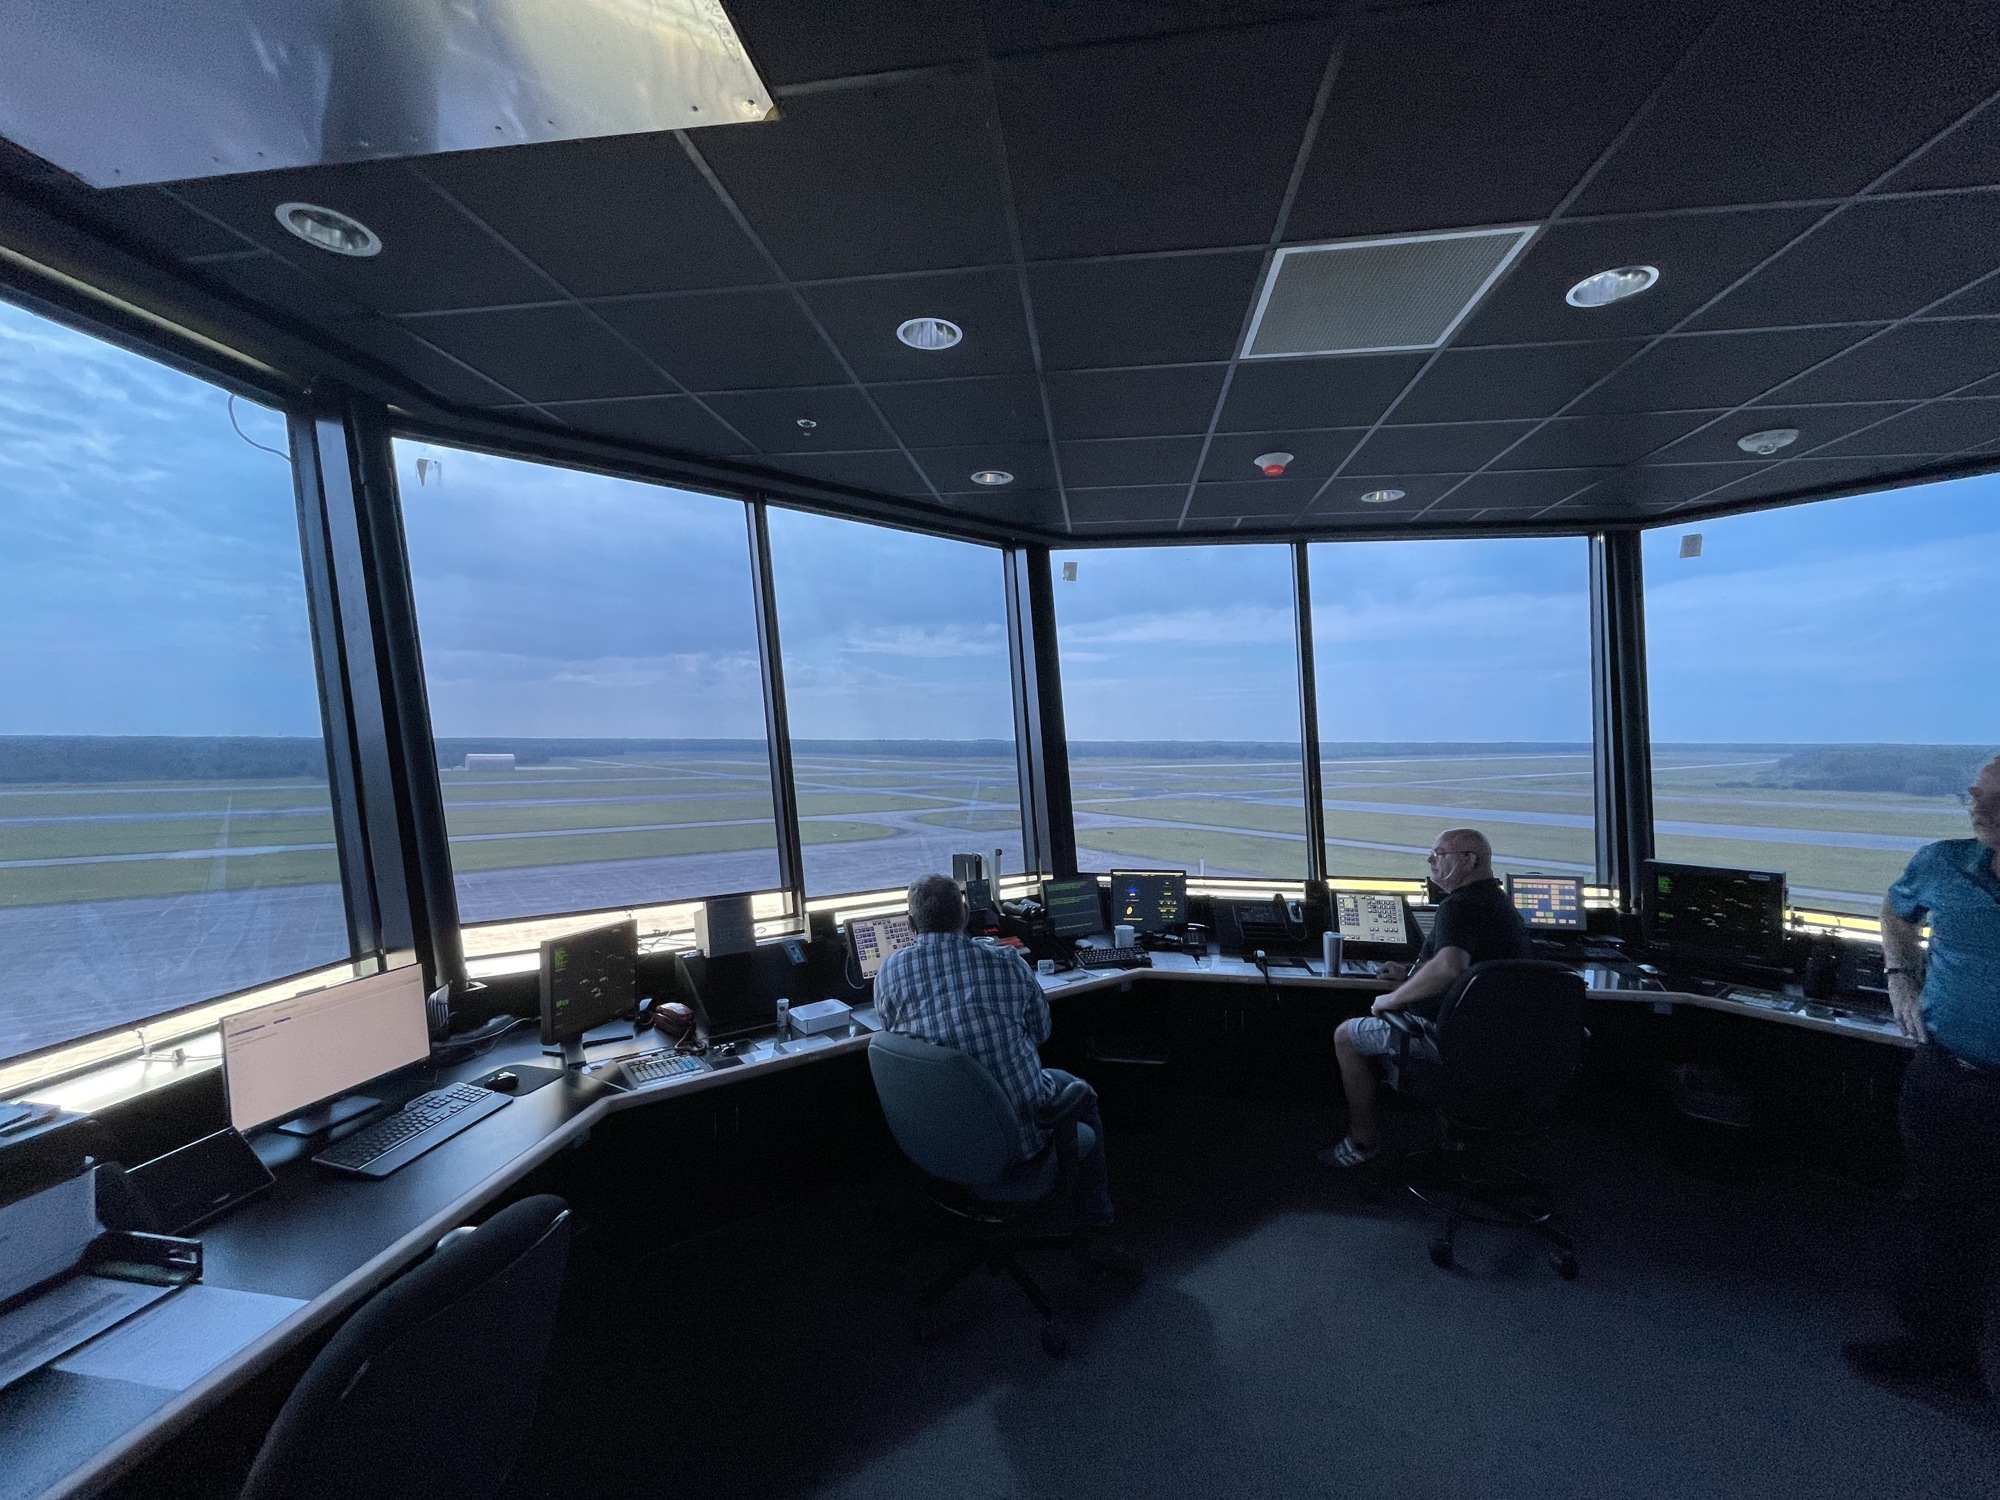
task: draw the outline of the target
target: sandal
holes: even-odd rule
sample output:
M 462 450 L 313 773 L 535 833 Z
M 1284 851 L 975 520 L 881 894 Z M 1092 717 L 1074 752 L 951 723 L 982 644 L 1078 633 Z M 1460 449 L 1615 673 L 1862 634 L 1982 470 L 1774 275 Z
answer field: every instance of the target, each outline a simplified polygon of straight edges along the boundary
M 1344 1137 L 1337 1145 L 1322 1151 L 1318 1155 L 1318 1160 L 1324 1165 L 1345 1169 L 1349 1169 L 1364 1165 L 1377 1157 L 1382 1149 L 1380 1145 L 1363 1148 L 1350 1137 Z

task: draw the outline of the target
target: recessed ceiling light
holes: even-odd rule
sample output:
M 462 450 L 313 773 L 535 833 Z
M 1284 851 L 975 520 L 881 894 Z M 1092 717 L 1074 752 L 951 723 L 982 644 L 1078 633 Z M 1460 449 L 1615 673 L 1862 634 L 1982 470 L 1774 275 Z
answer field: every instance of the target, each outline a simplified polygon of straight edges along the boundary
M 815 419 L 802 417 L 796 420 L 796 425 L 802 432 L 811 433 L 818 425 Z
M 1770 456 L 1797 441 L 1800 435 L 1799 430 L 1790 428 L 1777 428 L 1750 433 L 1736 440 L 1740 450 L 1759 456 Z
M 970 475 L 972 482 L 984 486 L 1003 486 L 1013 482 L 1014 476 L 1009 472 L 996 469 L 982 469 L 974 472 Z
M 1580 308 L 1599 307 L 1636 295 L 1652 287 L 1660 279 L 1658 268 L 1648 265 L 1633 265 L 1599 272 L 1585 278 L 1570 288 L 1565 297 L 1567 304 Z
M 929 317 L 921 317 L 906 320 L 896 330 L 897 338 L 909 347 L 924 351 L 936 351 L 949 348 L 961 342 L 964 333 L 959 326 L 945 319 Z
M 1362 503 L 1377 504 L 1389 503 L 1404 498 L 1406 493 L 1403 489 L 1385 488 L 1366 492 L 1359 497 Z
M 351 216 L 320 206 L 299 202 L 286 202 L 274 210 L 278 222 L 292 234 L 314 247 L 333 253 L 355 257 L 372 257 L 380 252 L 383 244 L 374 232 Z

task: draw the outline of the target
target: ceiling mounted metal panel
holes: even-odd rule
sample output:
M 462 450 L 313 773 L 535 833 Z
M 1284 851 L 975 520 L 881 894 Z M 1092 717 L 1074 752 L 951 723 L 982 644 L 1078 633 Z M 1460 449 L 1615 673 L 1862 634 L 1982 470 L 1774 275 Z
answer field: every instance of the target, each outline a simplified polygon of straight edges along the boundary
M 0 134 L 98 188 L 761 120 L 772 114 L 772 100 L 718 0 L 179 0 L 170 6 L 125 0 L 79 6 L 64 0 L 0 0 Z
M 1443 343 L 1517 255 L 1533 232 L 1532 226 L 1379 238 L 1282 249 L 1274 259 L 1244 346 L 1244 358 L 1259 358 L 1432 349 Z

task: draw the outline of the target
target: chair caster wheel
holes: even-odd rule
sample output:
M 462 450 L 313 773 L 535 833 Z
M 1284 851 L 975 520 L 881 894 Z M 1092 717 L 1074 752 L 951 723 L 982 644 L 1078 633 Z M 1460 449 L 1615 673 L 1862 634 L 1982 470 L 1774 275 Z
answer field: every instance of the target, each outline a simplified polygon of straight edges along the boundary
M 1041 1334 L 1041 1342 L 1044 1352 L 1052 1359 L 1061 1359 L 1067 1353 L 1067 1341 L 1058 1324 L 1052 1320 L 1044 1321 Z
M 1579 1273 L 1579 1267 L 1575 1255 L 1569 1252 L 1560 1250 L 1551 1252 L 1549 1259 L 1552 1267 L 1561 1278 L 1567 1281 L 1574 1281 Z
M 1453 1246 L 1449 1240 L 1439 1238 L 1433 1240 L 1429 1246 L 1429 1256 L 1433 1264 L 1440 1269 L 1450 1269 L 1454 1262 Z

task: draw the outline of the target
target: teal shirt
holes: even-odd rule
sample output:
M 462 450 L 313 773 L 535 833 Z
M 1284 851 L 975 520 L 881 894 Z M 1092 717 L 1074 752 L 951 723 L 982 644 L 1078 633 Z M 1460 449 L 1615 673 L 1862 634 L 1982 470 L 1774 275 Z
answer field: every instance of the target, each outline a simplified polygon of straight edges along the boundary
M 1933 1040 L 1964 1060 L 1985 1067 L 2000 1068 L 2000 878 L 1993 870 L 1994 851 L 1972 838 L 1935 842 L 1920 849 L 1887 895 L 1891 911 L 1908 922 L 1930 924 L 1931 936 L 1921 1003 L 1925 1024 Z

